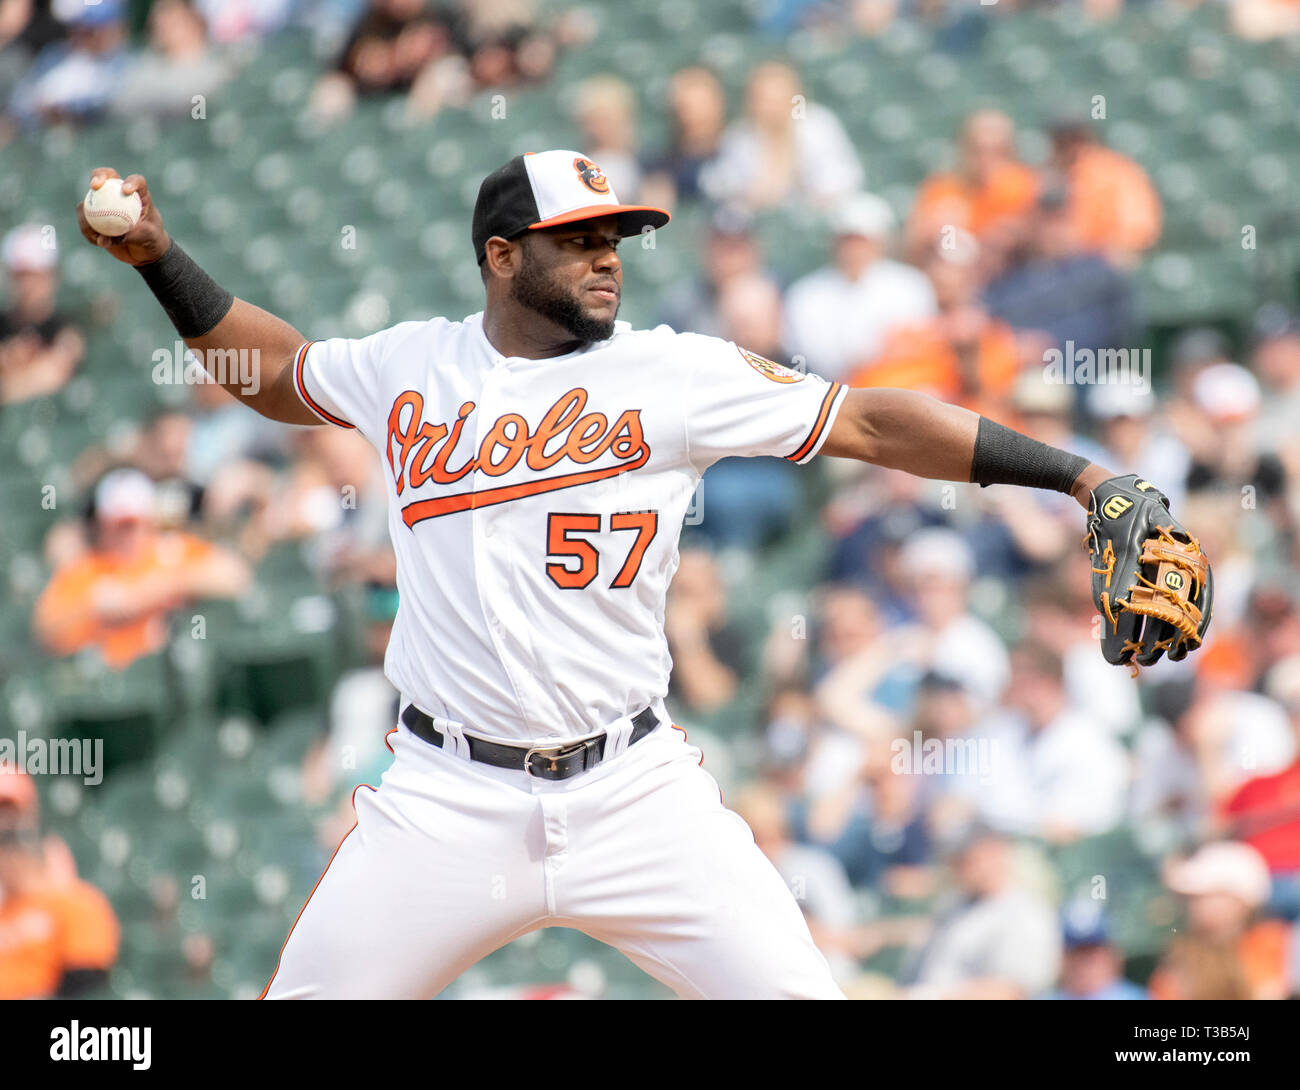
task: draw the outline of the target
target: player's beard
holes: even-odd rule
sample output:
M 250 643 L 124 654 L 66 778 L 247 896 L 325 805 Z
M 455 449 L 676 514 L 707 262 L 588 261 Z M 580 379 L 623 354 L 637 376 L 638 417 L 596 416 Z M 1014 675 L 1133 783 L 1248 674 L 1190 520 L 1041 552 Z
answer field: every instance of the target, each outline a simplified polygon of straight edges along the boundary
M 608 339 L 614 332 L 614 317 L 606 320 L 593 317 L 583 308 L 576 295 L 554 280 L 540 262 L 533 258 L 525 245 L 519 274 L 512 280 L 511 293 L 514 300 L 565 329 L 582 344 Z

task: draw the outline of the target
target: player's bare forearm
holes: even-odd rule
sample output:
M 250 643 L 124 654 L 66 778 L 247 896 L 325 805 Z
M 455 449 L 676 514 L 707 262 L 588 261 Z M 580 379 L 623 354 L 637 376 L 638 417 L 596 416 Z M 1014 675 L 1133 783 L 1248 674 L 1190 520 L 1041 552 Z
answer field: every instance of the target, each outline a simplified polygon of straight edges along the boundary
M 196 352 L 207 368 L 231 394 L 264 416 L 281 422 L 308 425 L 321 424 L 321 420 L 304 405 L 294 389 L 293 366 L 295 354 L 306 338 L 289 323 L 246 301 L 236 298 L 229 312 L 210 332 L 200 337 L 186 338 L 186 344 Z M 242 361 L 247 360 L 251 366 L 218 366 L 223 359 L 233 359 L 237 356 Z
M 103 235 L 88 220 L 84 202 L 77 206 L 78 225 L 83 237 L 118 260 L 139 270 L 163 303 L 184 341 L 228 392 L 264 416 L 281 422 L 309 425 L 321 424 L 321 420 L 302 403 L 293 387 L 292 365 L 295 353 L 305 339 L 291 324 L 245 301 L 222 292 L 187 257 L 180 269 L 158 276 L 167 265 L 176 265 L 179 254 L 149 193 L 145 177 L 134 173 L 124 180 L 121 189 L 123 197 L 140 196 L 139 219 L 122 234 Z M 90 175 L 90 190 L 99 191 L 107 180 L 121 177 L 113 168 L 98 167 Z
M 822 448 L 822 454 L 851 458 L 933 479 L 963 481 L 969 478 L 979 418 L 976 413 L 911 390 L 885 388 L 851 389 Z
M 970 483 L 982 417 L 971 411 L 912 390 L 885 388 L 850 389 L 820 453 L 849 458 L 904 471 L 925 478 Z M 1088 462 L 1074 478 L 1068 492 L 1086 509 L 1094 486 L 1114 475 L 1100 466 Z

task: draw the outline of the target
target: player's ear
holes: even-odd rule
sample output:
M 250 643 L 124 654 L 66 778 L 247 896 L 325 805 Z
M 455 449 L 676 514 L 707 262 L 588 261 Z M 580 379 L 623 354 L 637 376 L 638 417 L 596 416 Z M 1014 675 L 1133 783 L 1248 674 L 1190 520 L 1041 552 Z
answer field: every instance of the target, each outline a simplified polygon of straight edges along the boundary
M 520 257 L 520 245 L 498 236 L 493 236 L 485 242 L 485 256 L 483 264 L 485 281 L 495 276 L 510 280 L 517 274 Z

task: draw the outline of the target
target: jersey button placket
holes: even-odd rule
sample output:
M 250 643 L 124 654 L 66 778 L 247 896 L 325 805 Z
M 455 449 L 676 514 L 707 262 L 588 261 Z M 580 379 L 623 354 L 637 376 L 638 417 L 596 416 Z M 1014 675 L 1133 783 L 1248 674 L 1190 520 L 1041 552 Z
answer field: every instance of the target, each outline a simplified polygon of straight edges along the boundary
M 505 603 L 508 592 L 508 562 L 501 550 L 509 544 L 497 535 L 495 526 L 498 516 L 496 506 L 472 507 L 473 544 L 480 605 L 502 665 L 516 692 L 520 692 L 519 677 L 525 672 L 518 661 L 514 646 L 506 637 L 506 626 L 499 614 L 497 596 Z M 484 440 L 502 410 L 501 387 L 508 374 L 503 357 L 497 356 L 480 389 L 476 413 L 475 450 L 482 453 Z M 494 487 L 500 480 L 476 469 L 471 476 L 476 491 Z
M 504 650 L 500 645 L 501 623 L 493 608 L 492 591 L 496 585 L 494 559 L 492 552 L 485 547 L 484 541 L 492 536 L 491 507 L 473 507 L 470 512 L 473 528 L 473 540 L 480 604 L 508 671 L 509 663 L 505 661 Z M 494 356 L 491 371 L 484 377 L 476 412 L 475 451 L 482 452 L 484 440 L 496 415 L 497 393 L 502 357 Z M 476 492 L 491 486 L 492 478 L 476 468 L 471 475 L 472 486 Z

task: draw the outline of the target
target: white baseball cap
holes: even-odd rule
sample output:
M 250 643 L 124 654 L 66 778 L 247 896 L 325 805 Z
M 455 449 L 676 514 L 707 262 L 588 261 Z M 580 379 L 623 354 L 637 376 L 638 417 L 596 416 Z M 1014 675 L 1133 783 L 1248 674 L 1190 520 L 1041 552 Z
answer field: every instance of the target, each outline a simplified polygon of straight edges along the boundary
M 1273 699 L 1288 709 L 1300 710 L 1300 654 L 1294 654 L 1280 660 L 1270 668 L 1265 677 L 1264 691 Z
M 0 252 L 0 258 L 6 268 L 14 272 L 38 272 L 49 271 L 58 265 L 58 254 L 56 236 L 53 230 L 36 224 L 25 224 L 14 228 L 5 236 Z
M 110 471 L 99 481 L 94 493 L 94 509 L 96 518 L 102 521 L 110 521 L 132 519 L 152 519 L 156 516 L 155 487 L 151 479 L 137 469 L 124 468 Z
M 1190 896 L 1219 893 L 1235 896 L 1250 907 L 1258 907 L 1268 900 L 1271 890 L 1271 880 L 1266 862 L 1257 850 L 1247 844 L 1231 841 L 1222 841 L 1204 845 L 1189 858 L 1173 865 L 1168 871 L 1167 884 L 1174 892 Z
M 830 214 L 829 222 L 832 233 L 841 236 L 855 236 L 873 239 L 886 239 L 893 232 L 896 222 L 891 206 L 882 198 L 872 193 L 859 193 L 848 198 Z
M 1069 412 L 1071 398 L 1069 390 L 1064 383 L 1050 381 L 1045 371 L 1032 368 L 1021 373 L 1015 382 L 1011 398 L 1013 406 L 1019 413 L 1060 415 Z
M 963 537 L 949 529 L 935 527 L 920 531 L 907 539 L 900 553 L 900 566 L 908 575 L 945 577 L 967 581 L 974 575 L 974 560 L 969 546 Z
M 1236 363 L 1226 362 L 1213 364 L 1203 369 L 1194 379 L 1193 396 L 1199 408 L 1212 418 L 1218 420 L 1239 420 L 1253 415 L 1261 406 L 1261 395 L 1258 381 L 1250 371 Z
M 1137 386 L 1118 383 L 1100 383 L 1091 388 L 1088 400 L 1089 411 L 1100 420 L 1111 420 L 1123 417 L 1147 417 L 1152 413 L 1154 396 L 1150 389 Z
M 478 192 L 472 222 L 472 238 L 477 261 L 483 262 L 486 241 L 491 237 L 516 238 L 528 230 L 560 225 L 617 214 L 622 236 L 638 234 L 645 226 L 658 228 L 670 221 L 669 212 L 658 207 L 621 204 L 608 177 L 587 155 L 571 150 L 551 150 L 517 156 L 483 179 Z

